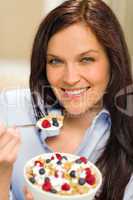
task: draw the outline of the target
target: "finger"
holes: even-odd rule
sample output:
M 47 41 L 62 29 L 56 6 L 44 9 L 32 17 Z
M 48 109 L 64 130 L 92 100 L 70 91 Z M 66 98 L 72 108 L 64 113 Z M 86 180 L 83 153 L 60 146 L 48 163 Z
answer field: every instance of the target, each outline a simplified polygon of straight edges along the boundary
M 10 134 L 4 133 L 6 134 L 1 135 L 0 140 L 0 150 L 2 150 L 7 144 L 8 146 L 8 144 L 13 138 L 14 137 Z
M 11 145 L 11 148 L 6 148 L 1 152 L 0 153 L 0 163 L 7 163 L 11 164 L 15 162 L 13 161 L 15 161 L 17 156 L 17 152 L 15 152 L 19 149 L 18 145 L 15 144 L 16 143 L 13 144 L 12 142 L 13 146 L 13 148 Z M 17 145 L 15 147 L 14 146 L 15 145 Z
M 24 194 L 25 194 L 29 191 L 27 191 L 27 187 L 25 186 L 24 186 L 23 189 Z
M 26 186 L 25 186 L 23 190 L 24 192 L 25 200 L 33 200 L 33 197 L 30 191 L 29 192 Z
M 3 148 L 6 146 L 8 146 L 11 140 L 20 140 L 20 135 L 18 129 L 10 128 L 8 128 L 5 133 L 5 134 L 2 135 L 0 139 L 0 150 L 3 151 Z
M 18 151 L 18 150 L 20 146 L 21 141 L 19 136 L 15 135 L 17 136 L 14 135 L 13 139 L 12 137 L 11 140 L 1 149 L 0 150 L 0 162 L 4 162 L 2 161 L 9 162 L 14 162 L 14 161 L 16 158 Z
M 20 147 L 20 143 L 18 144 L 13 148 L 12 153 L 10 157 L 11 160 L 14 161 L 15 161 L 18 155 Z
M 11 150 L 16 147 L 14 146 L 21 143 L 21 142 L 19 137 L 16 136 L 12 138 L 5 144 L 6 145 L 2 147 L 4 148 L 0 149 L 0 152 L 4 152 L 2 153 L 7 152 L 11 153 Z
M 13 148 L 11 153 L 9 154 L 7 154 L 9 155 L 5 157 L 7 157 L 7 162 L 12 163 L 14 163 L 16 160 L 19 152 L 20 146 L 20 144 L 16 144 L 18 145 L 14 145 L 16 146 Z
M 19 136 L 20 135 L 19 130 L 15 127 L 11 127 L 6 130 L 7 133 L 12 135 L 15 136 Z
M 3 123 L 0 122 L 0 138 L 6 131 L 6 129 Z
M 1 135 L 0 142 L 0 149 L 1 151 L 3 147 L 4 148 L 5 145 L 9 145 L 7 144 L 13 139 L 17 137 L 20 137 L 17 129 L 9 128 L 8 129 L 7 128 L 5 132 L 3 129 L 3 134 Z
M 13 140 L 15 140 L 19 142 L 21 142 L 20 133 L 18 129 L 14 128 L 8 128 L 7 131 L 7 135 L 10 135 L 11 136 Z

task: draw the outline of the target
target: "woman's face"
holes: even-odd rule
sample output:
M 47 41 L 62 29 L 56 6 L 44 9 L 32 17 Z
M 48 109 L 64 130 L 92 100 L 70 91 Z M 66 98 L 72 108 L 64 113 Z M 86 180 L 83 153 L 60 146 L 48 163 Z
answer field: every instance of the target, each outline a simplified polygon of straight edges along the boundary
M 102 99 L 108 84 L 110 75 L 109 71 L 109 62 L 106 54 L 103 48 L 90 28 L 81 23 L 77 23 L 59 32 L 52 36 L 49 42 L 47 52 L 47 67 L 46 65 L 47 73 L 47 77 L 50 84 L 56 97 L 66 110 L 69 114 L 77 115 L 81 114 L 97 106 L 101 106 Z

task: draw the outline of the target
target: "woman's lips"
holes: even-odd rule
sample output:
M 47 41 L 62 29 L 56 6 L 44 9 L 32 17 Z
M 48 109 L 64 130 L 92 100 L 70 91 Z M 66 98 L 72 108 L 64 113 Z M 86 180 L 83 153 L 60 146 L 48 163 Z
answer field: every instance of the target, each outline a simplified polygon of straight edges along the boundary
M 86 91 L 91 87 L 85 87 L 87 88 L 73 89 L 63 89 L 62 87 L 63 95 L 64 97 L 71 98 L 76 98 L 79 97 L 77 98 L 81 97 L 85 92 L 86 94 Z

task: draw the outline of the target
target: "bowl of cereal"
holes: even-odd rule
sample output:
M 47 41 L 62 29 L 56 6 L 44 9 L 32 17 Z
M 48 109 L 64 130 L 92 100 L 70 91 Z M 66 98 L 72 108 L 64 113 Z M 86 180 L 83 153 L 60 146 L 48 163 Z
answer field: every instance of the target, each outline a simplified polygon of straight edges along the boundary
M 65 200 L 69 199 L 74 200 L 93 200 L 96 193 L 99 189 L 102 183 L 102 176 L 98 168 L 85 157 L 83 156 L 77 156 L 72 154 L 55 152 L 56 153 L 48 153 L 39 155 L 35 157 L 28 161 L 24 167 L 24 176 L 26 184 L 28 188 L 31 192 L 33 194 L 34 200 Z

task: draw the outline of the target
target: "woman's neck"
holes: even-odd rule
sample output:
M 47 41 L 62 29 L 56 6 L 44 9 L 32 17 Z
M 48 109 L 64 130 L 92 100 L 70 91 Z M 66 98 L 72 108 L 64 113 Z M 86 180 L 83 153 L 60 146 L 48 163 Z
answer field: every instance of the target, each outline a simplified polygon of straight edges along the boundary
M 76 129 L 84 129 L 88 128 L 91 124 L 95 116 L 99 113 L 102 108 L 96 108 L 98 109 L 93 109 L 89 110 L 86 112 L 79 115 L 72 115 L 68 113 L 65 113 L 64 120 L 64 125 L 67 124 L 70 126 L 75 128 L 76 126 Z

